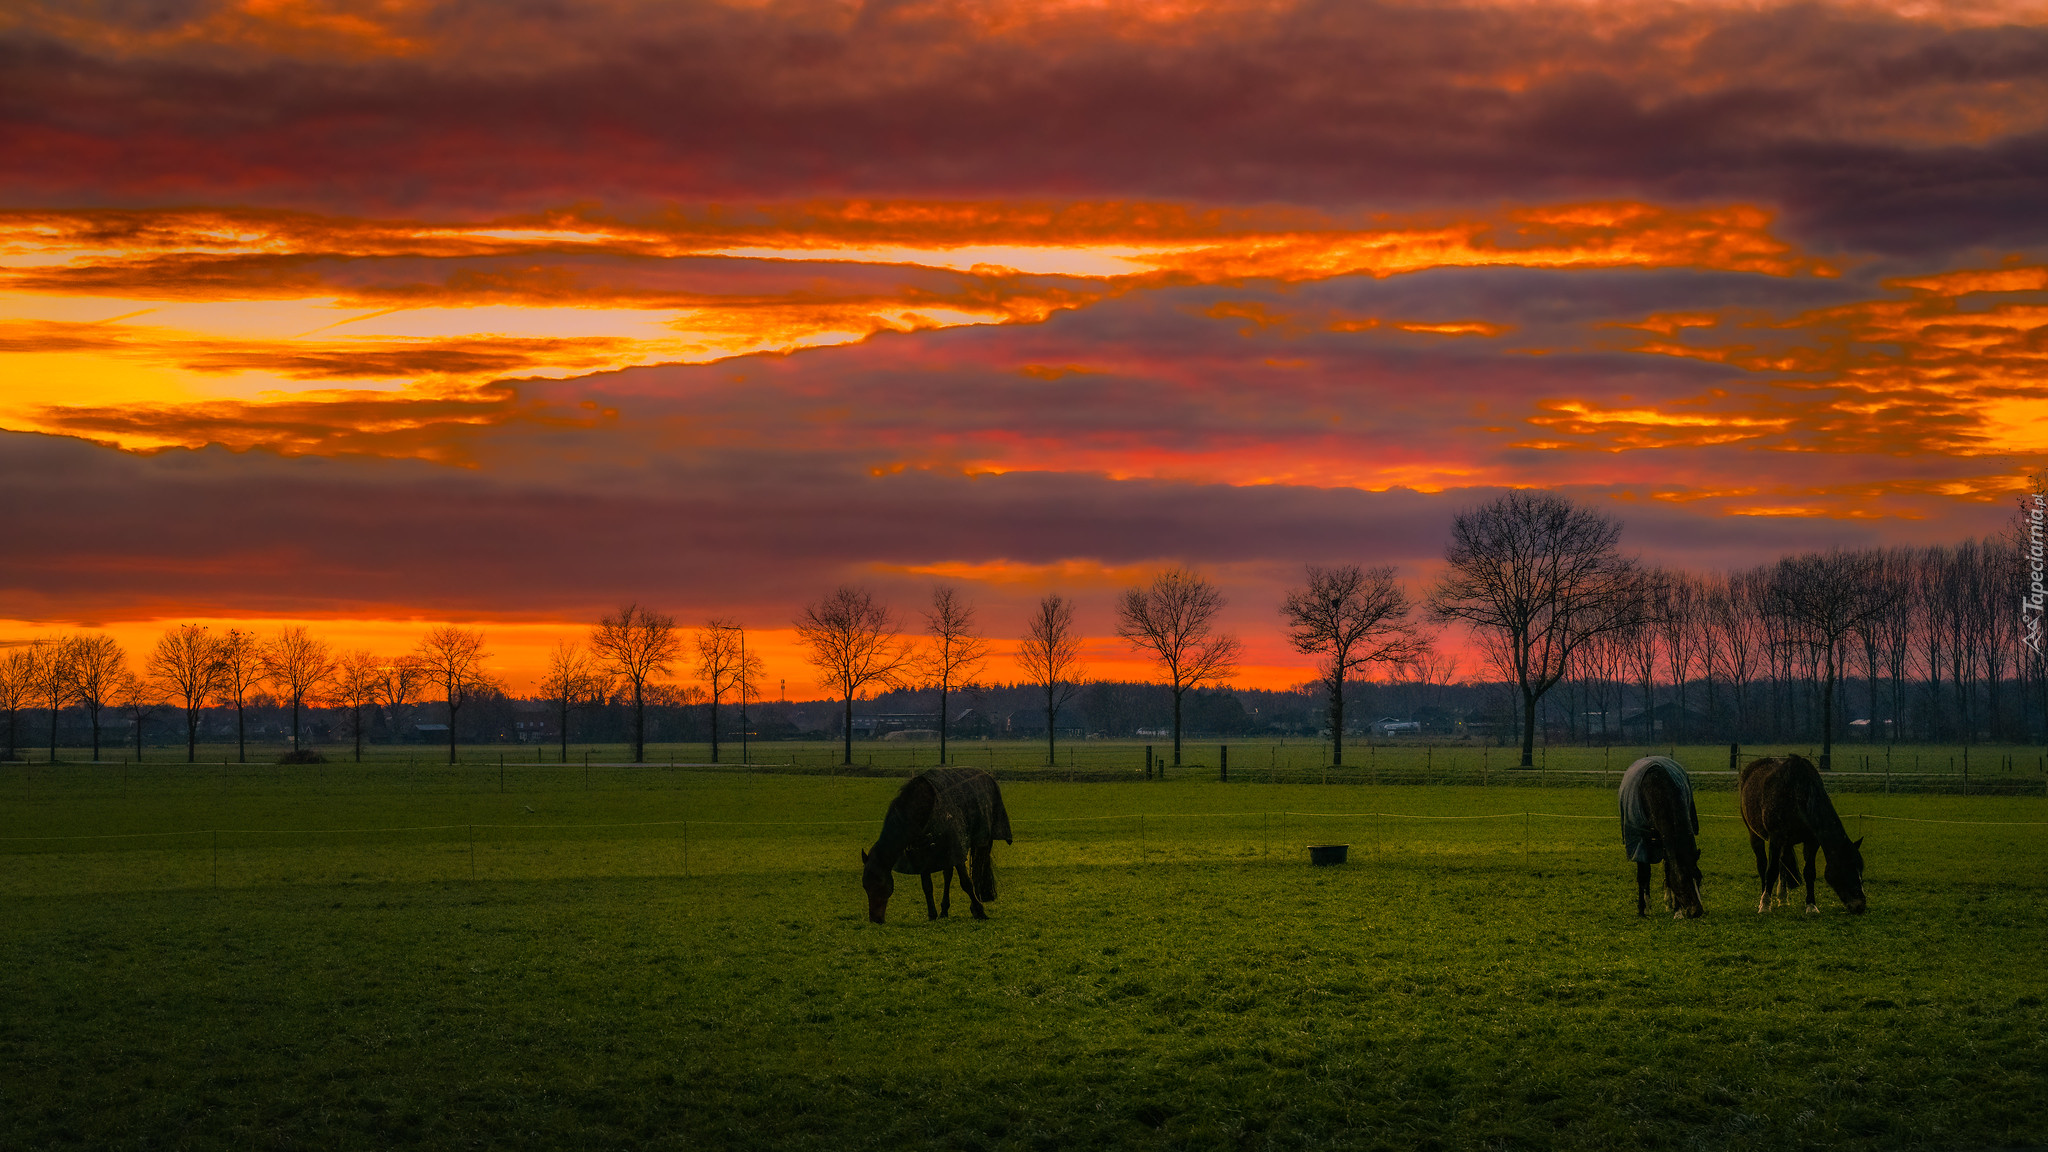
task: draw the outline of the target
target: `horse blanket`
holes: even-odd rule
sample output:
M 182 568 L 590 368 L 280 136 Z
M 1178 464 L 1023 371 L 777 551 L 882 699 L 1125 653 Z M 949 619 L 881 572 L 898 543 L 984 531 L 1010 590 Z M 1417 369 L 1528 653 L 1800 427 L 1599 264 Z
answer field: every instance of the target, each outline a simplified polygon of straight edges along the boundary
M 926 770 L 917 776 L 934 790 L 934 805 L 923 829 L 912 829 L 905 849 L 893 869 L 900 874 L 924 874 L 940 870 L 953 859 L 950 845 L 957 844 L 969 855 L 999 839 L 1013 844 L 1011 827 L 996 780 L 984 770 L 966 767 L 943 767 Z
M 1628 858 L 1639 863 L 1657 864 L 1664 860 L 1665 847 L 1657 835 L 1647 807 L 1644 784 L 1651 773 L 1660 773 L 1676 784 L 1682 797 L 1694 834 L 1698 835 L 1699 821 L 1688 777 L 1678 762 L 1664 756 L 1651 756 L 1637 760 L 1625 772 L 1619 787 L 1619 804 L 1623 839 Z

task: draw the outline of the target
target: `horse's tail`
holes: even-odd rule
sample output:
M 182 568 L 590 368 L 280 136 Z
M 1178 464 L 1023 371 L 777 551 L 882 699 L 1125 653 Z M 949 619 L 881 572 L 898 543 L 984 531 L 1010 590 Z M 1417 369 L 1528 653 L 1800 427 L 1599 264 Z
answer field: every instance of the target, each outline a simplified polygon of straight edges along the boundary
M 993 901 L 997 895 L 997 888 L 992 862 L 992 847 L 987 843 L 974 849 L 971 855 L 972 882 L 974 883 L 979 899 L 985 902 Z

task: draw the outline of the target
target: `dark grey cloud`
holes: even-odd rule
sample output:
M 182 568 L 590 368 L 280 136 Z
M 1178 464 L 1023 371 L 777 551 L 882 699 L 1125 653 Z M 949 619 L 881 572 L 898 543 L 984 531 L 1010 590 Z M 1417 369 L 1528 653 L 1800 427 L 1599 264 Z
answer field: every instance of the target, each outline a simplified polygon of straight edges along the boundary
M 970 5 L 620 5 L 598 10 L 474 1 L 439 5 L 397 30 L 424 50 L 397 58 L 160 38 L 182 24 L 204 25 L 211 4 L 97 5 L 84 21 L 60 8 L 30 9 L 0 41 L 0 146 L 10 158 L 0 189 L 5 203 L 163 203 L 203 197 L 344 211 L 405 210 L 433 214 L 532 209 L 595 199 L 622 207 L 680 200 L 826 196 L 1101 197 L 1402 209 L 1594 197 L 1756 201 L 1784 208 L 1798 236 L 1827 248 L 1914 253 L 2041 244 L 2048 227 L 2048 30 L 2037 24 L 1965 28 L 1858 7 L 1806 4 L 1742 7 L 1646 6 L 1596 15 L 1578 7 L 1305 2 L 1195 16 L 1162 30 L 1113 11 L 1027 17 L 1007 12 L 996 30 Z

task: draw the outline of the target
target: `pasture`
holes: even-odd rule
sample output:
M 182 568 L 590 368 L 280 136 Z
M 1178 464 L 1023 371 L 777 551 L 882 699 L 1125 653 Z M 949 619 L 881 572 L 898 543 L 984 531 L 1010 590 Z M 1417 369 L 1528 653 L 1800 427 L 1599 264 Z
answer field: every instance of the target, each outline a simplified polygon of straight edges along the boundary
M 1703 788 L 1732 787 L 1727 745 L 1602 746 L 1538 744 L 1533 772 L 1517 770 L 1519 749 L 1460 739 L 1347 737 L 1344 767 L 1331 769 L 1328 740 L 1293 737 L 1192 738 L 1185 741 L 1181 766 L 1171 766 L 1171 738 L 1061 740 L 1049 762 L 1042 740 L 959 740 L 948 748 L 951 762 L 1023 777 L 1103 782 L 1142 778 L 1146 754 L 1168 763 L 1167 777 L 1216 778 L 1227 752 L 1231 772 L 1240 782 L 1465 784 L 1481 786 L 1576 785 L 1611 787 L 1632 760 L 1647 751 L 1668 753 L 1686 765 Z M 1986 790 L 2048 795 L 2048 753 L 2036 745 L 1892 745 L 1846 742 L 1835 745 L 1834 788 L 1841 790 Z M 495 787 L 501 765 L 512 781 L 531 776 L 538 787 L 554 787 L 561 767 L 604 769 L 631 763 L 630 745 L 571 743 L 565 760 L 559 744 L 461 744 L 459 762 L 474 770 L 470 785 Z M 139 762 L 160 776 L 219 770 L 227 776 L 271 770 L 289 745 L 251 741 L 243 764 L 233 744 L 200 744 L 196 766 L 185 768 L 184 744 L 146 744 Z M 839 741 L 756 741 L 744 751 L 746 766 L 831 775 L 845 771 Z M 448 767 L 445 744 L 366 744 L 356 778 L 388 781 L 401 771 L 432 775 Z M 936 741 L 856 740 L 853 753 L 855 770 L 901 775 L 937 764 Z M 649 742 L 644 763 L 665 768 L 709 764 L 708 744 Z M 1818 742 L 1794 740 L 1743 746 L 1742 760 L 1794 751 L 1818 762 Z M 309 747 L 329 760 L 331 768 L 300 766 L 315 776 L 355 762 L 351 745 L 328 743 Z M 102 744 L 99 768 L 138 764 L 133 745 Z M 56 752 L 60 767 L 86 765 L 92 758 L 88 748 L 63 746 Z M 742 767 L 742 747 L 729 739 L 720 750 L 721 767 Z M 48 750 L 24 746 L 23 760 L 46 765 Z
M 866 923 L 855 851 L 873 838 L 895 779 L 566 766 L 425 763 L 197 771 L 178 764 L 1 769 L 0 1147 L 410 1146 L 819 1148 L 1977 1148 L 2048 1142 L 2048 1019 L 2040 963 L 2048 928 L 2048 801 L 2032 796 L 1841 794 L 1837 804 L 1866 846 L 1871 913 L 1851 918 L 1823 887 L 1821 915 L 1756 914 L 1752 860 L 1727 791 L 1702 790 L 1706 919 L 1638 918 L 1608 786 L 1316 785 L 1180 775 L 1161 784 L 1006 780 L 1017 845 L 995 848 L 1002 889 L 989 922 L 925 922 L 914 882 L 900 886 L 886 926 Z M 1350 842 L 1349 865 L 1310 870 L 1303 844 Z

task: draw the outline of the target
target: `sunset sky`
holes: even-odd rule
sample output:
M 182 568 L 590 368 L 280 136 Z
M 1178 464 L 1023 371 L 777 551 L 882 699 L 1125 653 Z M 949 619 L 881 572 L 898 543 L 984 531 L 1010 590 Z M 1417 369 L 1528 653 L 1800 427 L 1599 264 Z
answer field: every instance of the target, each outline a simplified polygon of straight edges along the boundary
M 170 623 L 307 623 L 340 645 L 396 652 L 444 620 L 480 626 L 515 692 L 527 690 L 544 649 L 624 601 L 747 624 L 793 699 L 822 693 L 787 631 L 797 609 L 843 581 L 870 584 L 910 619 L 937 579 L 960 585 L 1004 647 L 1043 592 L 1075 596 L 1096 676 L 1148 674 L 1111 634 L 1114 593 L 1177 561 L 1218 579 L 1249 653 L 1241 684 L 1284 687 L 1311 674 L 1282 641 L 1275 604 L 1306 562 L 1394 563 L 1418 593 L 1440 559 L 1451 515 L 1512 486 L 1553 486 L 1624 519 L 1624 547 L 1658 563 L 1722 569 L 1823 545 L 1950 541 L 1999 530 L 2048 441 L 2048 11 L 2038 4 L 813 2 L 28 2 L 0 11 L 0 641 L 97 626 L 139 649 Z

